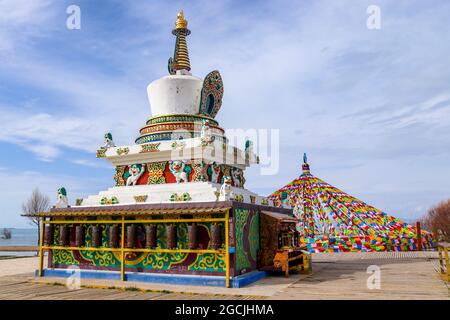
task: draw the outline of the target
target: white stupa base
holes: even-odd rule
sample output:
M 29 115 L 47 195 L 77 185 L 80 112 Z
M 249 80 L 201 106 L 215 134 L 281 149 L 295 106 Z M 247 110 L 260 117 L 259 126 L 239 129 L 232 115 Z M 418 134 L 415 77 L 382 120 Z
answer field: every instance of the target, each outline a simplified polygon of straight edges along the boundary
M 187 183 L 172 183 L 166 184 L 144 185 L 130 186 L 112 187 L 105 191 L 101 191 L 98 195 L 92 195 L 83 200 L 81 207 L 96 206 L 101 206 L 101 199 L 105 197 L 109 199 L 115 196 L 118 200 L 118 205 L 142 203 L 172 203 L 177 201 L 170 201 L 171 196 L 175 193 L 180 196 L 184 193 L 189 193 L 191 200 L 184 202 L 214 202 L 218 200 L 222 201 L 227 199 L 221 196 L 217 197 L 216 192 L 220 192 L 221 185 L 216 183 L 206 182 L 191 182 Z M 232 187 L 233 195 L 231 199 L 242 196 L 240 200 L 245 203 L 253 203 L 250 196 L 254 197 L 254 204 L 263 205 L 267 205 L 264 202 L 266 198 L 258 195 L 246 189 Z M 137 202 L 134 196 L 147 196 L 146 202 Z M 268 206 L 273 206 L 273 202 L 269 201 Z

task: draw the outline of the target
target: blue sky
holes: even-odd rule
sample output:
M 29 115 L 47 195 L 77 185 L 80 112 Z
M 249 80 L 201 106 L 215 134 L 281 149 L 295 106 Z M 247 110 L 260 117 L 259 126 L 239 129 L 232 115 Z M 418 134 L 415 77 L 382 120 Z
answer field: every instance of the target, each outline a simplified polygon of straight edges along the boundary
M 0 200 L 2 204 L 0 226 L 25 227 L 28 222 L 19 216 L 21 204 L 36 185 L 53 199 L 58 186 L 67 186 L 70 200 L 101 191 L 113 185 L 113 168 L 103 161 L 95 158 L 95 151 L 102 143 L 104 132 L 112 131 L 117 144 L 132 144 L 146 119 L 151 115 L 146 93 L 148 83 L 167 74 L 166 61 L 173 52 L 174 38 L 171 31 L 178 10 L 184 9 L 192 33 L 188 40 L 193 75 L 203 77 L 212 70 L 220 69 L 225 85 L 224 104 L 217 118 L 224 128 L 280 128 L 280 170 L 276 176 L 261 176 L 257 167 L 247 171 L 247 189 L 266 195 L 298 176 L 303 152 L 307 152 L 312 172 L 326 181 L 393 215 L 408 219 L 420 217 L 435 203 L 450 196 L 450 63 L 450 29 L 448 25 L 450 2 L 413 0 L 369 1 L 360 0 L 320 1 L 125 1 L 0 0 Z M 68 30 L 66 9 L 72 3 L 81 7 L 81 30 Z M 373 3 L 381 8 L 381 30 L 368 30 L 366 8 Z

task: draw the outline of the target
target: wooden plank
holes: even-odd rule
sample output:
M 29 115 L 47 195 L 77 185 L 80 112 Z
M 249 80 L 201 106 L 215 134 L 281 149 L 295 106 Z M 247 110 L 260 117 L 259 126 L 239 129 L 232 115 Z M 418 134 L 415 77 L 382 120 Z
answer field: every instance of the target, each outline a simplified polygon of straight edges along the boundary
M 40 249 L 36 246 L 0 246 L 0 252 L 36 252 Z

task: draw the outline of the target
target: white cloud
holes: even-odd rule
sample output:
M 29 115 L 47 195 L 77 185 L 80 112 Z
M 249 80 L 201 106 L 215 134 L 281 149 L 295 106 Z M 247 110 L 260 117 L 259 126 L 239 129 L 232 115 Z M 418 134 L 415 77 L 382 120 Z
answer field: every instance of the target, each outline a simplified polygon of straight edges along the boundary
M 54 0 L 35 0 L 31 1 L 25 0 L 2 0 L 0 3 L 0 33 L 0 57 L 7 58 L 27 46 L 29 39 L 44 36 L 49 29 L 49 21 L 53 18 L 56 13 L 57 7 Z
M 34 144 L 32 145 L 26 145 L 26 148 L 30 150 L 34 153 L 35 153 L 38 159 L 44 161 L 51 161 L 55 159 L 59 154 L 59 150 L 55 147 L 50 145 L 44 145 Z
M 102 162 L 97 159 L 97 161 L 93 161 L 85 159 L 75 159 L 71 160 L 68 160 L 73 163 L 84 166 L 95 168 L 103 168 L 111 170 L 113 168 L 112 165 L 108 165 L 106 162 Z
M 39 24 L 46 20 L 48 15 L 49 14 L 45 14 L 51 9 L 51 4 L 54 2 L 50 0 L 35 0 L 31 2 L 27 0 L 2 0 L 0 3 L 0 12 L 6 13 L 1 15 L 0 16 L 0 24 L 10 27 L 20 26 L 33 24 L 34 25 Z

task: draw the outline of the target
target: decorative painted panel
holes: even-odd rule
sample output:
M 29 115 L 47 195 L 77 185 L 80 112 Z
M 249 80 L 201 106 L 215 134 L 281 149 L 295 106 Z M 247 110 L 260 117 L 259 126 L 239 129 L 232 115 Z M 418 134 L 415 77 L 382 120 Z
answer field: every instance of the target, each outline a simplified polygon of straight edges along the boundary
M 116 169 L 116 173 L 114 177 L 114 179 L 116 182 L 116 186 L 125 186 L 125 182 L 124 175 L 126 168 L 126 166 L 117 166 Z
M 213 118 L 216 116 L 221 107 L 222 103 L 222 99 L 224 91 L 223 82 L 219 71 L 216 70 L 211 72 L 205 77 L 201 94 L 200 113 L 207 115 Z
M 223 274 L 225 271 L 225 258 L 223 254 L 207 253 L 202 254 L 194 253 L 188 253 L 172 252 L 174 253 L 160 252 L 143 253 L 137 252 L 128 252 L 125 257 L 125 266 L 127 270 L 155 272 L 192 273 Z M 121 255 L 120 251 L 115 252 L 105 251 L 95 251 L 81 250 L 77 251 L 63 250 L 53 250 L 51 257 L 51 267 L 62 268 L 70 266 L 76 266 L 87 269 L 120 270 L 120 263 Z M 209 231 L 211 223 L 198 224 L 199 249 L 208 249 L 210 242 L 210 236 Z M 176 223 L 177 229 L 178 249 L 188 249 L 187 223 Z M 163 249 L 167 248 L 167 244 L 165 224 L 157 224 L 157 249 Z M 137 225 L 137 235 L 136 248 L 143 248 L 145 243 L 145 233 L 143 225 Z M 102 232 L 102 247 L 109 248 L 109 225 L 100 225 Z M 91 231 L 92 225 L 84 224 L 85 236 L 85 243 L 86 247 L 92 247 L 92 238 Z M 55 225 L 55 239 L 58 239 L 59 227 Z M 53 244 L 57 245 L 57 241 Z
M 164 175 L 164 171 L 166 167 L 167 163 L 166 161 L 162 162 L 158 162 L 152 163 L 147 164 L 148 176 L 147 184 L 162 184 L 166 183 L 166 181 Z
M 235 215 L 236 249 L 235 260 L 236 258 L 235 269 L 237 274 L 245 273 L 256 269 L 257 256 L 260 247 L 259 242 L 259 213 L 256 211 L 248 209 L 235 209 L 234 213 Z

